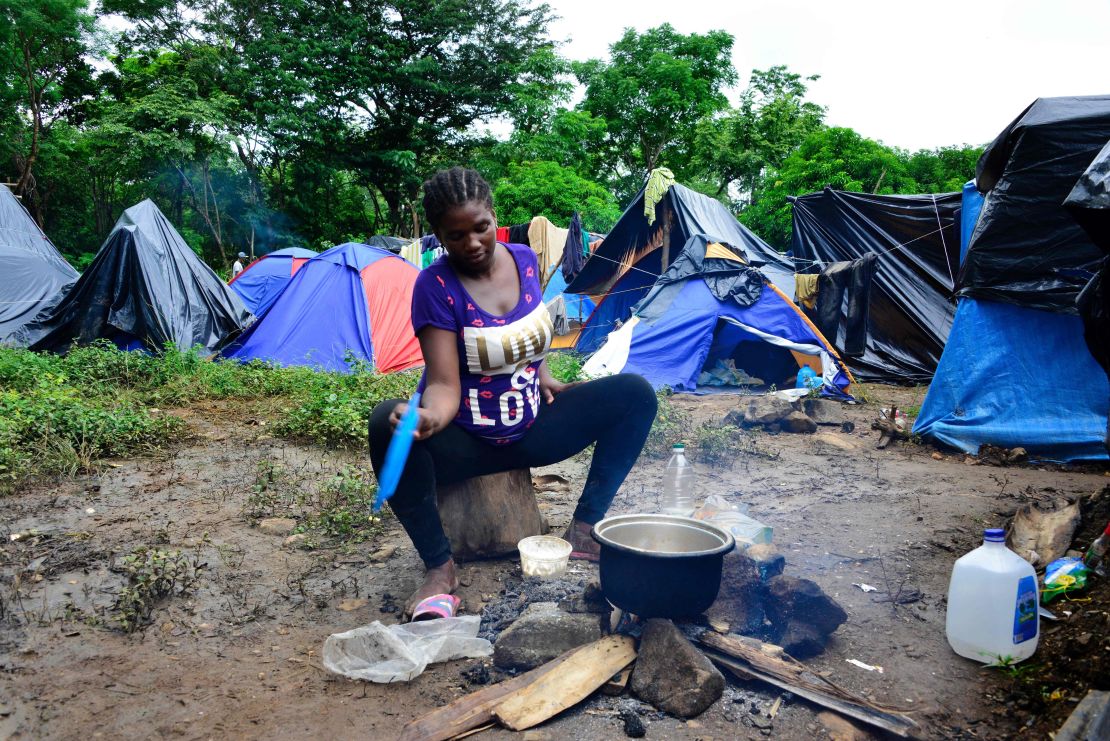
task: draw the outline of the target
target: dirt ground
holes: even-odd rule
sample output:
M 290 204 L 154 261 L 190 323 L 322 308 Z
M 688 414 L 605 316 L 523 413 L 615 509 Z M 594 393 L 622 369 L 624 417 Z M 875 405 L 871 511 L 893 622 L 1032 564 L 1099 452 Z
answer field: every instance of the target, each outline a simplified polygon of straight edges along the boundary
M 397 605 L 416 586 L 422 569 L 398 524 L 390 519 L 380 537 L 355 545 L 321 542 L 311 549 L 292 548 L 253 527 L 247 511 L 262 461 L 297 470 L 301 485 L 335 475 L 344 465 L 367 465 L 365 457 L 276 440 L 248 413 L 221 404 L 176 411 L 187 420 L 191 435 L 162 457 L 113 461 L 101 474 L 38 486 L 4 500 L 0 574 L 0 738 L 393 738 L 406 722 L 467 692 L 466 661 L 434 666 L 410 684 L 378 685 L 336 678 L 323 670 L 319 655 L 326 636 L 377 620 L 395 622 Z M 1079 699 L 1065 690 L 1056 699 L 1022 700 L 1015 678 L 955 656 L 944 638 L 945 593 L 952 562 L 979 543 L 982 527 L 1002 526 L 1020 503 L 1033 496 L 1088 496 L 1110 483 L 1105 470 L 1031 465 L 999 468 L 906 442 L 876 451 L 877 433 L 868 428 L 879 404 L 851 407 L 854 432 L 823 426 L 816 435 L 759 434 L 729 468 L 697 467 L 703 494 L 718 493 L 749 506 L 749 513 L 774 527 L 774 541 L 787 558 L 787 573 L 815 580 L 850 614 L 825 653 L 806 664 L 869 698 L 911 710 L 926 738 L 1043 738 Z M 736 682 L 708 712 L 689 722 L 644 712 L 648 739 L 840 738 L 818 719 L 818 709 L 769 687 Z M 136 546 L 179 549 L 202 568 L 193 593 L 159 602 L 148 627 L 129 636 L 114 627 L 109 616 L 125 579 L 113 567 Z M 619 698 L 597 697 L 545 724 L 534 738 L 623 738 Z M 477 612 L 520 572 L 513 558 L 463 565 L 461 595 L 467 612 Z M 649 510 L 656 504 L 665 460 L 643 458 L 614 503 L 613 513 Z M 566 526 L 589 459 L 581 456 L 535 473 L 557 473 L 571 480 L 571 493 L 540 493 L 541 507 L 554 529 Z M 1075 608 L 1066 621 L 1082 622 L 1097 648 L 1108 645 L 1107 600 Z M 675 397 L 700 420 L 719 420 L 736 402 L 735 397 Z M 920 390 L 870 387 L 877 403 L 919 404 Z M 772 723 L 758 713 L 783 697 Z M 848 658 L 882 667 L 882 672 L 859 669 Z M 509 738 L 509 731 L 489 730 L 481 738 Z M 863 583 L 879 588 L 870 594 L 853 585 Z M 905 604 L 878 600 L 896 594 Z M 595 567 L 578 565 L 579 576 Z

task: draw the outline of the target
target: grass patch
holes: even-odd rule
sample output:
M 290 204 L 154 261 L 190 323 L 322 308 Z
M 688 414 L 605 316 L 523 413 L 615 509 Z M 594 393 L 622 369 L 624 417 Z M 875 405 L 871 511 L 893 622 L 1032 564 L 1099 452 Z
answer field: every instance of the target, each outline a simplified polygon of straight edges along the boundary
M 207 360 L 194 352 L 170 348 L 157 356 L 118 350 L 109 342 L 98 342 L 58 356 L 0 347 L 0 493 L 6 493 L 28 477 L 58 474 L 70 475 L 94 469 L 99 459 L 152 452 L 179 436 L 184 426 L 180 419 L 160 412 L 159 408 L 208 399 L 275 399 L 276 433 L 334 446 L 365 446 L 367 420 L 374 406 L 385 399 L 410 397 L 419 379 L 419 370 L 380 376 L 363 363 L 351 363 L 353 372 L 346 374 L 317 371 L 306 367 L 279 367 L 260 362 L 244 363 Z
M 575 353 L 555 351 L 550 353 L 546 356 L 549 370 L 556 380 L 567 383 L 583 380 L 582 371 L 583 362 L 581 356 Z
M 672 447 L 675 443 L 687 441 L 692 423 L 691 414 L 673 404 L 672 393 L 669 389 L 662 389 L 657 394 L 657 413 L 644 447 L 644 454 L 654 458 L 670 457 Z
M 166 550 L 142 546 L 135 549 L 117 563 L 117 569 L 126 575 L 128 582 L 121 590 L 113 608 L 114 619 L 122 631 L 132 634 L 150 623 L 153 611 L 158 603 L 172 596 L 189 594 L 194 590 L 204 565 L 177 550 Z

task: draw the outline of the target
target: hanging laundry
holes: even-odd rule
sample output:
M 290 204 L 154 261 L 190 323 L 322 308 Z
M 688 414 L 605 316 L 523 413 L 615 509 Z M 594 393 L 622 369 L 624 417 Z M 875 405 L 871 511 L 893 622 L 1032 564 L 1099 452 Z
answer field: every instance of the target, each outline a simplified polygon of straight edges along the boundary
M 568 230 L 557 227 L 544 216 L 537 216 L 532 221 L 529 228 L 529 245 L 538 257 L 539 265 L 544 275 L 549 275 L 551 267 L 557 266 L 562 262 L 563 250 L 567 240 Z
M 832 263 L 823 270 L 819 276 L 816 303 L 817 327 L 828 340 L 835 344 L 845 295 L 847 294 L 847 310 L 845 314 L 845 326 L 843 354 L 853 356 L 862 355 L 866 349 L 867 329 L 867 318 L 870 288 L 876 265 L 876 255 L 872 253 L 856 260 Z
M 582 228 L 580 215 L 574 212 L 568 231 L 568 236 L 561 263 L 561 270 L 565 281 L 568 285 L 583 267 L 588 253 L 588 245 Z
M 530 245 L 528 232 L 530 227 L 530 222 L 528 223 L 514 225 L 509 228 L 508 242 L 511 243 Z
M 510 232 L 510 227 L 498 227 L 496 231 L 496 240 L 503 243 L 507 243 L 511 241 L 509 236 Z
M 422 237 L 420 241 L 421 243 L 421 253 L 441 247 L 441 245 L 437 237 L 433 233 Z
M 413 240 L 402 246 L 400 255 L 406 260 L 417 267 L 421 267 L 421 240 Z
M 673 172 L 666 168 L 656 168 L 650 173 L 644 194 L 644 211 L 649 226 L 655 223 L 656 217 L 656 206 L 670 188 L 676 182 Z
M 570 331 L 570 326 L 567 312 L 567 308 L 564 296 L 560 294 L 546 304 L 546 306 L 554 327 L 555 336 L 566 336 Z
M 816 307 L 816 299 L 818 292 L 818 274 L 795 274 L 795 303 L 813 311 Z

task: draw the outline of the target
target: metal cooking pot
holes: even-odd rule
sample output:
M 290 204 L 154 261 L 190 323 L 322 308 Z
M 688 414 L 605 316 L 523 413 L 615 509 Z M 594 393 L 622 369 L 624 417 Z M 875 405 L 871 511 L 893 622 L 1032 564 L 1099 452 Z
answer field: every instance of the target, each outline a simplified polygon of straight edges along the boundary
M 724 556 L 735 547 L 735 540 L 728 531 L 702 521 L 684 517 L 655 514 L 634 514 L 609 517 L 597 523 L 590 534 L 600 545 L 600 580 L 603 593 L 612 604 L 641 617 L 683 618 L 699 616 L 715 601 L 719 590 Z

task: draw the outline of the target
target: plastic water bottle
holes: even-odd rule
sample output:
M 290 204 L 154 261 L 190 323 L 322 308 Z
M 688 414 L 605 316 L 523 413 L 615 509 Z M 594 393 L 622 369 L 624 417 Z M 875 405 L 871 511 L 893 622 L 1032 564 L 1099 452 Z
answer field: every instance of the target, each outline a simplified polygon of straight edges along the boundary
M 692 467 L 685 458 L 685 447 L 683 443 L 673 444 L 673 453 L 666 467 L 664 477 L 664 491 L 662 505 L 662 512 L 669 515 L 690 516 L 694 510 L 694 499 L 695 475 Z
M 983 545 L 958 559 L 953 568 L 949 588 L 946 621 L 946 633 L 949 644 L 958 655 L 990 664 L 1012 664 L 1026 659 L 1036 651 L 1039 632 L 1039 598 L 1036 572 L 1030 564 L 1004 545 L 1005 534 L 1003 529 L 986 529 Z

